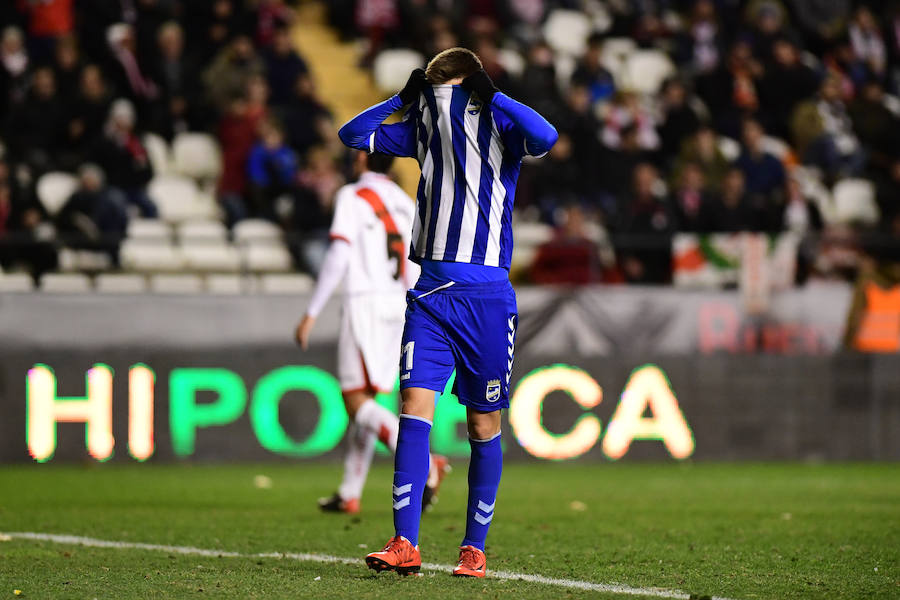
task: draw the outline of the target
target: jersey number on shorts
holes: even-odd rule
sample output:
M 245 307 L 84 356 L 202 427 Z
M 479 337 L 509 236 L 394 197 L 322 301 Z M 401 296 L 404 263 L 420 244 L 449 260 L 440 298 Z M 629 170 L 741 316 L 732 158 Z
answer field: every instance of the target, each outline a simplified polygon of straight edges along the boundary
M 402 373 L 400 379 L 405 380 L 410 378 L 410 372 L 413 368 L 414 340 L 404 344 L 401 350 L 401 369 Z
M 356 194 L 369 204 L 383 225 L 387 236 L 387 258 L 396 260 L 396 267 L 393 276 L 395 280 L 400 279 L 405 274 L 405 246 L 401 235 L 390 213 L 376 192 L 368 187 L 357 190 Z

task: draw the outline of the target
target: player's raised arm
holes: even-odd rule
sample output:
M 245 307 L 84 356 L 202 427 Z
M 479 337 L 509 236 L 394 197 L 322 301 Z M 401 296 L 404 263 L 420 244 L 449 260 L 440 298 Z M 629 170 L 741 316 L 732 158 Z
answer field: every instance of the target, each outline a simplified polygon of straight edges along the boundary
M 536 111 L 526 105 L 516 101 L 498 90 L 486 72 L 482 69 L 465 78 L 461 85 L 469 91 L 474 91 L 486 105 L 494 106 L 505 114 L 520 131 L 525 139 L 525 153 L 536 156 L 543 155 L 553 146 L 558 138 L 558 132 L 547 120 Z
M 349 147 L 370 152 L 378 151 L 396 156 L 415 156 L 415 120 L 408 119 L 401 123 L 383 126 L 383 121 L 403 107 L 416 101 L 422 89 L 427 84 L 424 69 L 414 69 L 402 90 L 384 102 L 375 105 L 358 114 L 340 128 L 338 135 L 342 142 Z

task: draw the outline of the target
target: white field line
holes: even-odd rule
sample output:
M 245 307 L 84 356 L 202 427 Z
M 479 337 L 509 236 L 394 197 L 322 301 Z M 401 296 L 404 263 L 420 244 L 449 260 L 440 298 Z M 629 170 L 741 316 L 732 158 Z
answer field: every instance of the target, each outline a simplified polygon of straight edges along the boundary
M 0 538 L 7 537 L 13 539 L 30 540 L 89 547 L 123 549 L 132 549 L 209 557 L 242 558 L 256 559 L 261 558 L 272 558 L 293 560 L 305 562 L 334 563 L 353 565 L 363 565 L 361 558 L 350 558 L 311 553 L 271 552 L 259 553 L 243 553 L 231 551 L 199 548 L 190 546 L 178 546 L 107 540 L 72 535 L 31 532 L 0 532 Z M 501 571 L 489 571 L 489 578 L 504 580 L 516 580 L 551 586 L 624 595 L 646 596 L 678 600 L 690 600 L 690 595 L 679 591 L 654 588 L 644 588 L 613 584 L 596 583 L 577 580 L 547 577 L 539 575 Z M 423 569 L 451 573 L 453 566 L 428 563 L 422 563 Z M 711 600 L 731 600 L 727 598 L 713 596 Z

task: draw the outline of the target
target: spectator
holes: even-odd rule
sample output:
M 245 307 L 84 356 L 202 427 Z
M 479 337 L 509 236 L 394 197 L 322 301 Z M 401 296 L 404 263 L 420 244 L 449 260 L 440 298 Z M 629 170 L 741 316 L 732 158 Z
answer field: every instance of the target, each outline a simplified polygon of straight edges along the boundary
M 282 220 L 292 209 L 293 201 L 289 200 L 286 209 L 280 198 L 291 198 L 296 181 L 298 165 L 296 155 L 284 142 L 284 135 L 280 124 L 270 118 L 261 122 L 259 128 L 259 140 L 250 151 L 247 166 L 252 212 L 255 216 L 261 216 L 274 220 Z
M 865 158 L 853 128 L 852 122 L 841 96 L 838 78 L 828 76 L 822 84 L 817 98 L 800 104 L 791 119 L 795 142 L 800 150 L 803 163 L 817 166 L 832 177 L 856 175 L 862 170 Z
M 24 265 L 36 280 L 45 272 L 55 269 L 57 264 L 57 253 L 53 243 L 47 240 L 52 236 L 52 230 L 45 221 L 45 212 L 33 196 L 25 194 L 16 188 L 14 180 L 10 178 L 9 164 L 0 159 L 0 266 L 4 269 L 13 269 Z
M 203 76 L 211 101 L 220 111 L 226 109 L 231 98 L 240 93 L 246 88 L 251 77 L 262 75 L 264 71 L 264 64 L 255 51 L 250 38 L 245 35 L 240 35 L 219 53 L 212 64 L 206 71 Z
M 124 23 L 118 23 L 109 27 L 107 31 L 107 39 L 112 57 L 112 61 L 109 66 L 109 74 L 117 93 L 129 99 L 140 108 L 147 110 L 159 97 L 159 90 L 155 82 L 150 78 L 140 62 L 136 49 L 136 41 L 133 28 L 129 25 Z
M 767 200 L 773 200 L 773 195 L 782 190 L 785 183 L 785 170 L 779 159 L 765 150 L 763 143 L 765 133 L 759 122 L 748 118 L 744 123 L 742 152 L 735 164 L 744 173 L 746 190 L 749 194 L 762 196 Z
M 671 196 L 670 201 L 676 223 L 677 230 L 682 232 L 701 233 L 711 231 L 709 210 L 713 201 L 705 186 L 703 171 L 697 163 L 687 163 L 682 167 L 677 185 Z
M 714 71 L 699 76 L 695 82 L 697 93 L 709 109 L 715 129 L 727 136 L 737 138 L 740 131 L 740 122 L 745 116 L 755 114 L 759 108 L 758 81 L 763 72 L 762 66 L 753 56 L 750 45 L 743 41 L 737 41 L 732 47 L 726 62 Z
M 745 13 L 746 20 L 750 26 L 749 37 L 751 41 L 753 53 L 757 58 L 766 62 L 770 60 L 770 53 L 776 39 L 783 36 L 787 33 L 787 14 L 782 4 L 777 0 L 752 0 L 748 3 Z
M 202 103 L 200 85 L 200 71 L 192 58 L 186 56 L 184 52 L 184 36 L 182 28 L 177 22 L 168 21 L 158 29 L 157 42 L 159 51 L 154 70 L 154 77 L 159 84 L 163 106 L 159 123 L 155 124 L 155 129 L 169 139 L 178 131 L 204 129 L 208 123 Z
M 856 57 L 864 62 L 873 76 L 878 79 L 884 78 L 887 58 L 886 46 L 879 27 L 870 9 L 863 4 L 857 8 L 848 29 L 849 38 Z
M 787 181 L 786 196 L 782 227 L 785 230 L 804 235 L 810 233 L 820 233 L 824 227 L 824 222 L 816 202 L 804 194 L 800 183 L 796 177 L 789 177 Z
M 896 157 L 900 155 L 900 118 L 887 108 L 884 91 L 878 82 L 872 81 L 865 85 L 858 96 L 848 107 L 848 113 L 861 146 L 867 148 L 867 160 L 869 172 L 888 170 Z
M 88 163 L 79 168 L 79 187 L 69 198 L 57 216 L 56 220 L 59 230 L 64 234 L 69 234 L 68 245 L 79 248 L 103 250 L 108 252 L 114 263 L 117 262 L 118 246 L 127 226 L 126 199 L 120 191 L 106 186 L 103 172 L 98 166 Z
M 260 0 L 256 18 L 256 42 L 262 47 L 267 47 L 273 44 L 279 30 L 288 30 L 295 18 L 295 13 L 284 0 Z
M 54 73 L 59 93 L 61 98 L 71 98 L 75 96 L 78 90 L 81 73 L 83 66 L 77 41 L 72 35 L 67 35 L 57 41 L 55 52 Z
M 685 163 L 696 163 L 703 172 L 703 179 L 711 192 L 716 193 L 719 189 L 722 181 L 729 167 L 729 163 L 719 147 L 716 133 L 709 126 L 701 126 L 693 136 L 685 141 L 674 165 L 673 172 L 674 180 L 678 180 Z
M 36 61 L 49 61 L 52 55 L 55 43 L 58 38 L 72 33 L 74 26 L 73 0 L 43 0 L 39 2 L 19 2 L 23 6 L 28 15 L 28 26 L 30 53 Z
M 670 79 L 664 83 L 661 93 L 662 97 L 661 110 L 663 117 L 662 123 L 657 127 L 657 133 L 661 143 L 660 150 L 663 156 L 674 157 L 682 146 L 684 140 L 695 132 L 700 127 L 700 118 L 697 113 L 689 104 L 687 90 L 683 82 L 677 79 Z
M 814 94 L 818 87 L 819 78 L 813 69 L 801 62 L 798 49 L 787 37 L 776 40 L 772 54 L 774 59 L 766 68 L 760 86 L 761 101 L 766 108 L 764 117 L 769 128 L 776 136 L 784 138 L 789 137 L 789 124 L 792 112 L 799 103 Z
M 587 50 L 572 75 L 572 83 L 586 86 L 590 92 L 591 102 L 594 103 L 611 99 L 616 89 L 614 78 L 610 72 L 602 65 L 603 37 L 599 34 L 593 34 L 588 40 Z
M 11 105 L 16 104 L 25 98 L 27 75 L 29 63 L 29 58 L 25 49 L 23 33 L 16 27 L 11 25 L 4 28 L 0 40 L 0 118 L 5 117 Z
M 59 162 L 64 169 L 73 170 L 86 159 L 88 154 L 102 135 L 104 125 L 108 115 L 112 99 L 100 70 L 96 65 L 91 64 L 84 67 L 81 73 L 79 90 L 67 107 L 65 114 L 65 142 Z
M 540 212 L 542 220 L 553 224 L 556 220 L 555 209 L 569 204 L 583 201 L 584 182 L 578 163 L 573 158 L 573 146 L 572 137 L 564 130 L 547 156 L 534 167 L 533 188 L 534 200 Z
M 300 155 L 305 155 L 312 146 L 327 142 L 333 137 L 335 129 L 331 114 L 316 96 L 314 81 L 308 73 L 303 73 L 298 76 L 294 84 L 291 97 L 281 111 L 288 145 Z
M 723 232 L 760 231 L 764 229 L 763 224 L 764 219 L 760 211 L 755 210 L 746 192 L 746 178 L 744 172 L 739 168 L 732 168 L 724 177 L 721 193 L 717 200 L 710 204 L 708 227 L 709 231 Z
M 556 81 L 556 74 L 553 53 L 547 43 L 541 41 L 533 45 L 528 52 L 526 65 L 519 86 L 523 101 L 553 121 L 556 115 L 560 115 L 563 111 Z
M 599 165 L 600 176 L 599 187 L 611 197 L 612 205 L 608 204 L 610 199 L 604 199 L 603 208 L 607 215 L 612 217 L 616 214 L 621 203 L 631 190 L 634 182 L 633 173 L 639 164 L 651 161 L 651 155 L 640 147 L 637 128 L 633 125 L 628 125 L 620 131 L 621 145 L 617 150 L 604 145 L 601 149 Z
M 635 132 L 638 145 L 642 150 L 651 151 L 658 149 L 660 142 L 656 127 L 655 117 L 645 104 L 639 93 L 629 90 L 620 90 L 615 96 L 607 108 L 601 138 L 603 142 L 607 147 L 615 149 L 621 145 L 621 131 L 626 127 L 632 127 Z
M 587 235 L 586 224 L 586 217 L 581 207 L 573 204 L 565 207 L 563 211 L 562 225 L 558 227 L 552 240 L 541 245 L 538 249 L 530 270 L 531 282 L 538 284 L 561 284 L 582 285 L 602 281 L 602 267 L 597 246 Z
M 625 280 L 630 283 L 651 284 L 661 284 L 670 281 L 671 253 L 671 243 L 670 236 L 674 229 L 674 220 L 666 203 L 658 197 L 658 174 L 656 169 L 651 163 L 639 163 L 633 171 L 633 186 L 631 196 L 620 210 L 617 228 L 616 251 Z
M 275 30 L 271 48 L 264 55 L 268 82 L 271 93 L 270 102 L 276 106 L 282 106 L 288 104 L 293 93 L 296 80 L 300 76 L 308 73 L 308 68 L 305 62 L 293 47 L 289 30 L 285 27 L 280 27 Z
M 820 53 L 833 44 L 843 32 L 850 14 L 851 6 L 850 0 L 789 0 L 795 17 L 813 52 Z
M 10 115 L 9 134 L 10 149 L 12 154 L 19 157 L 37 174 L 53 169 L 63 120 L 63 107 L 57 92 L 53 71 L 48 65 L 35 70 L 31 78 L 31 89 L 27 97 L 13 108 Z
M 153 171 L 146 150 L 135 131 L 135 109 L 128 100 L 118 99 L 112 104 L 105 128 L 105 132 L 93 153 L 96 161 L 108 175 L 108 182 L 123 192 L 129 203 L 137 207 L 143 217 L 154 218 L 158 216 L 157 208 L 148 195 L 146 189 L 147 183 L 152 179 Z
M 699 0 L 693 4 L 689 23 L 679 41 L 678 62 L 688 66 L 691 71 L 698 74 L 709 73 L 713 71 L 719 66 L 723 52 L 723 46 L 722 33 L 716 12 L 715 4 L 710 0 Z

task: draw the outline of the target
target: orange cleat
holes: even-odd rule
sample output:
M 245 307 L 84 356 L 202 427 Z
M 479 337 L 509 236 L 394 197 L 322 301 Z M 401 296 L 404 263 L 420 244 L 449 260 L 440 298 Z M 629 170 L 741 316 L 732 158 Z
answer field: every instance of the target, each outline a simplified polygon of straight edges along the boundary
M 459 562 L 452 572 L 452 576 L 476 577 L 483 578 L 486 574 L 486 561 L 485 554 L 480 550 L 470 545 L 460 547 Z
M 344 500 L 336 492 L 331 498 L 320 498 L 318 501 L 319 508 L 324 512 L 337 512 L 349 514 L 356 514 L 360 512 L 360 499 L 354 498 Z
M 414 546 L 405 538 L 401 536 L 395 536 L 389 540 L 382 551 L 369 553 L 365 559 L 367 566 L 377 572 L 393 570 L 404 576 L 411 574 L 417 575 L 421 566 L 421 561 L 418 546 Z
M 425 488 L 423 489 L 422 504 L 423 511 L 431 509 L 438 500 L 437 496 L 439 488 L 446 474 L 452 470 L 447 457 L 437 454 L 432 455 L 431 466 Z

